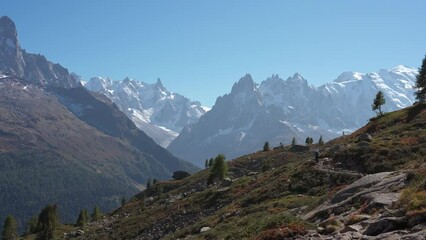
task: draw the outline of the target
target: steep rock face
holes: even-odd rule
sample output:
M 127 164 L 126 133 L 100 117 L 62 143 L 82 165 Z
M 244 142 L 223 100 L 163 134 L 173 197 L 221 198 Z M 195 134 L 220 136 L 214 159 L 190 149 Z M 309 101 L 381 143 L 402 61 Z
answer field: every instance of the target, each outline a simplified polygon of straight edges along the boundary
M 173 93 L 167 90 L 159 80 L 154 84 L 149 84 L 127 78 L 121 81 L 114 81 L 109 78 L 96 77 L 89 80 L 85 85 L 88 90 L 100 93 L 108 97 L 135 123 L 137 127 L 143 131 L 160 145 L 166 147 L 179 134 L 183 127 L 189 124 L 195 123 L 208 109 L 204 107 L 198 102 L 193 101 L 179 94 Z
M 18 39 L 17 31 L 14 22 L 9 18 L 4 16 L 0 18 L 0 71 L 25 79 L 34 84 L 42 86 L 47 85 L 68 88 L 80 86 L 80 81 L 59 64 L 55 64 L 49 61 L 43 56 L 39 54 L 30 54 L 25 52 L 20 46 Z
M 249 75 L 242 78 L 233 86 L 231 93 L 218 98 L 211 111 L 201 117 L 199 121 L 185 128 L 177 138 L 167 148 L 176 155 L 201 166 L 204 160 L 222 152 L 230 159 L 249 152 L 260 150 L 266 140 L 273 146 L 280 143 L 288 144 L 294 136 L 298 143 L 304 143 L 306 137 L 313 137 L 316 143 L 321 134 L 326 141 L 340 135 L 344 132 L 349 133 L 362 126 L 375 114 L 371 109 L 371 104 L 378 90 L 382 91 L 385 96 L 386 103 L 383 107 L 383 111 L 390 111 L 402 108 L 414 103 L 413 87 L 417 70 L 401 65 L 389 70 L 381 70 L 377 73 L 364 74 L 355 72 L 344 72 L 335 81 L 316 87 L 310 85 L 298 72 L 286 80 L 281 79 L 278 75 L 273 75 L 259 85 L 253 82 Z

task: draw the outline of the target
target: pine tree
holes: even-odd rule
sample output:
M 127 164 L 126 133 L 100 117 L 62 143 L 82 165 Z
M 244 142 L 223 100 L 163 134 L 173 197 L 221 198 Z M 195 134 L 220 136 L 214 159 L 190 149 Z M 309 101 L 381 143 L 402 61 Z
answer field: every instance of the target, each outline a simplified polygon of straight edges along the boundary
M 415 88 L 417 89 L 415 93 L 416 99 L 420 102 L 426 102 L 426 56 L 425 56 L 422 62 L 422 66 L 419 68 L 419 72 L 417 76 L 416 77 L 416 83 Z
M 226 176 L 228 172 L 227 164 L 225 160 L 225 156 L 223 154 L 219 154 L 214 160 L 214 163 L 210 171 L 210 174 L 208 180 L 208 184 L 209 184 L 213 183 L 214 179 L 219 178 L 217 179 L 223 180 Z
M 207 158 L 205 161 L 205 168 L 208 168 L 209 166 L 209 160 Z
M 83 216 L 86 221 L 86 225 L 89 221 L 90 223 L 90 218 L 89 213 L 87 209 L 83 209 Z
M 150 189 L 152 184 L 151 179 L 148 179 L 147 184 L 147 189 Z
M 382 113 L 381 106 L 385 104 L 385 101 L 383 93 L 380 91 L 378 91 L 372 105 L 372 110 L 374 111 L 378 110 L 379 111 L 379 115 L 382 116 Z
M 37 239 L 44 240 L 51 240 L 55 239 L 54 234 L 55 231 L 59 223 L 58 209 L 56 205 L 47 205 L 41 212 L 38 219 L 38 227 L 37 225 L 38 232 Z
M 214 163 L 214 159 L 212 158 L 210 158 L 209 163 L 209 167 L 212 167 Z
M 158 180 L 157 179 L 153 179 L 152 184 L 154 185 L 158 183 Z
M 78 217 L 76 224 L 76 226 L 82 227 L 86 225 L 88 221 L 85 215 L 84 210 L 81 210 Z
M 36 233 L 37 231 L 38 218 L 35 216 L 32 217 L 28 220 L 27 225 L 26 233 L 29 234 Z
M 3 240 L 13 240 L 18 239 L 17 228 L 17 223 L 13 216 L 12 215 L 8 215 L 5 220 L 3 228 L 2 237 Z
M 297 144 L 296 141 L 295 137 L 293 137 L 291 144 L 293 146 Z
M 123 196 L 121 200 L 121 206 L 124 206 L 126 203 L 127 202 L 125 196 Z
M 263 147 L 263 151 L 265 152 L 270 150 L 269 142 L 268 141 L 266 142 L 265 143 Z
M 305 141 L 306 145 L 311 145 L 313 143 L 313 139 L 311 137 L 307 137 Z
M 321 135 L 318 142 L 319 145 L 324 145 L 324 143 L 322 135 Z
M 100 220 L 100 219 L 102 216 L 102 214 L 99 207 L 96 206 L 93 211 L 92 216 L 91 214 L 92 221 L 96 221 Z

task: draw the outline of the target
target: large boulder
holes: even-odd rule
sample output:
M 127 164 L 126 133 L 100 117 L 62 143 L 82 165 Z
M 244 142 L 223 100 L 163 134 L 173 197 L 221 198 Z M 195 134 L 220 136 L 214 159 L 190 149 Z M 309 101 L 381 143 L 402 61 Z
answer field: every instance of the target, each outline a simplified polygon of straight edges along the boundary
M 358 141 L 362 142 L 363 141 L 371 142 L 373 140 L 372 136 L 368 133 L 364 133 L 362 134 L 358 137 Z
M 185 178 L 191 175 L 187 172 L 183 171 L 175 171 L 173 174 L 172 178 L 176 180 L 180 180 Z

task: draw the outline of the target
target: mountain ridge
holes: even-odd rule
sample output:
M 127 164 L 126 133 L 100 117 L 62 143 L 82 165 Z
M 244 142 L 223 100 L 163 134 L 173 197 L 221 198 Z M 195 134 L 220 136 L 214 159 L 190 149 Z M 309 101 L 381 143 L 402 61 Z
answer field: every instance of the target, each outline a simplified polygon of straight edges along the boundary
M 145 132 L 159 144 L 166 148 L 170 142 L 178 135 L 184 126 L 196 122 L 200 116 L 206 113 L 208 109 L 202 106 L 200 102 L 191 100 L 177 93 L 170 92 L 165 88 L 160 79 L 155 83 L 149 84 L 129 78 L 119 81 L 114 81 L 110 78 L 94 77 L 83 85 L 89 90 L 103 94 L 109 98 L 135 123 L 137 127 Z
M 344 72 L 333 81 L 317 87 L 312 86 L 298 72 L 284 80 L 276 74 L 258 84 L 254 82 L 250 75 L 246 75 L 233 85 L 230 93 L 217 98 L 215 105 L 195 123 L 184 128 L 181 133 L 168 147 L 171 152 L 202 167 L 204 160 L 218 153 L 223 153 L 231 158 L 260 149 L 265 141 L 269 141 L 274 145 L 281 143 L 288 144 L 294 136 L 299 143 L 309 136 L 318 139 L 321 135 L 326 139 L 331 139 L 344 133 L 349 133 L 365 124 L 375 114 L 371 109 L 371 102 L 378 90 L 384 92 L 386 103 L 383 107 L 384 111 L 392 111 L 414 104 L 413 87 L 418 70 L 399 65 L 389 70 L 381 70 L 375 73 Z M 190 146 L 192 153 L 188 154 Z

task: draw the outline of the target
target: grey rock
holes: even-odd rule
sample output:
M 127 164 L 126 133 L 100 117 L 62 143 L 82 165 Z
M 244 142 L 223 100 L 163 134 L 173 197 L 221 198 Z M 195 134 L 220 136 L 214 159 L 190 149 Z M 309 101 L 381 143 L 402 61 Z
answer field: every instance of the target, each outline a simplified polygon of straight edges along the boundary
M 388 232 L 402 228 L 406 226 L 405 218 L 387 217 L 389 218 L 380 218 L 376 221 L 375 222 L 371 222 L 367 228 L 363 233 L 364 235 L 373 236 Z
M 221 186 L 223 187 L 227 187 L 231 186 L 233 181 L 229 178 L 224 178 L 221 182 Z
M 358 141 L 364 141 L 371 142 L 373 139 L 371 135 L 367 133 L 365 133 L 361 134 L 358 138 Z

